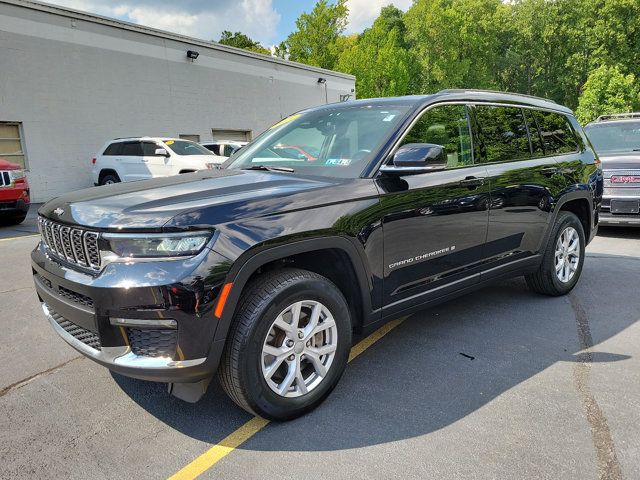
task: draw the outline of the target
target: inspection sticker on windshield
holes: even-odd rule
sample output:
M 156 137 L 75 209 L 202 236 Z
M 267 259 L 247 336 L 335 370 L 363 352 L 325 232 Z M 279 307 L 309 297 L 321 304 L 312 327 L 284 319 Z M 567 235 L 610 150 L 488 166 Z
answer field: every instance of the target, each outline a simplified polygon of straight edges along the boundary
M 301 114 L 294 114 L 282 120 L 271 127 L 269 128 L 272 129 L 273 129 L 290 122 L 295 119 L 301 116 L 299 115 Z
M 352 159 L 345 159 L 331 158 L 326 160 L 325 165 L 329 165 L 346 166 L 350 165 L 352 161 Z
M 167 145 L 172 145 L 174 142 L 175 144 L 174 140 L 168 140 L 164 143 Z

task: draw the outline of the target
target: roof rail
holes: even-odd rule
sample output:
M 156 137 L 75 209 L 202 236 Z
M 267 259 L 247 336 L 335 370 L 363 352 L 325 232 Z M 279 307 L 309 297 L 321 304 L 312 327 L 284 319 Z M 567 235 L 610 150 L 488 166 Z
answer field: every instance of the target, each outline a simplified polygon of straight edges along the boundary
M 616 120 L 623 119 L 627 119 L 640 118 L 640 112 L 630 112 L 628 113 L 623 113 L 613 114 L 601 115 L 595 120 L 598 121 Z
M 545 101 L 552 103 L 557 104 L 554 100 L 542 97 L 531 95 L 512 92 L 500 91 L 496 90 L 476 89 L 445 89 L 438 92 L 439 94 L 446 93 L 461 93 L 468 92 L 481 93 L 506 94 L 528 98 Z

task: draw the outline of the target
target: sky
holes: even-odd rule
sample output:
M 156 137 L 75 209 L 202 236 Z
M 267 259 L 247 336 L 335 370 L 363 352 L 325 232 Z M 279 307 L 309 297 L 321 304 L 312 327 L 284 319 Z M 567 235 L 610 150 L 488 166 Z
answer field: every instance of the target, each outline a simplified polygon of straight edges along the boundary
M 295 28 L 295 21 L 301 13 L 312 10 L 316 0 L 43 0 L 49 3 L 116 18 L 138 24 L 162 29 L 207 40 L 218 40 L 223 30 L 240 31 L 268 47 L 275 45 L 286 38 Z M 358 33 L 370 26 L 382 7 L 391 3 L 406 12 L 413 0 L 347 0 L 350 12 L 347 33 Z

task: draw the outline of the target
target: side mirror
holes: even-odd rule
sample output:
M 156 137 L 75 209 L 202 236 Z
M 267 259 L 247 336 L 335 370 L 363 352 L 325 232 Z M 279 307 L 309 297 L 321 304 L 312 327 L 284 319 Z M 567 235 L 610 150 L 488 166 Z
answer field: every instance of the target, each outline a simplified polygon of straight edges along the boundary
M 164 148 L 156 148 L 155 151 L 154 155 L 157 156 L 161 156 L 168 157 L 170 156 L 166 149 Z
M 393 157 L 393 163 L 381 167 L 380 171 L 392 175 L 405 175 L 425 173 L 433 171 L 445 170 L 448 161 L 446 153 L 442 145 L 423 143 L 405 144 L 397 150 Z

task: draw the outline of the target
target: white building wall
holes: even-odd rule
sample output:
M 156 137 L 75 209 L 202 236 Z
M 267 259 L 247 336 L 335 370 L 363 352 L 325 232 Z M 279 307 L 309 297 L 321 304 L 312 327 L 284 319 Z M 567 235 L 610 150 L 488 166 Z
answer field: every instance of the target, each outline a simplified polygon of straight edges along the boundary
M 66 192 L 91 186 L 91 159 L 107 140 L 118 137 L 143 135 L 176 137 L 180 134 L 199 134 L 202 141 L 212 140 L 211 129 L 232 129 L 251 130 L 254 137 L 286 115 L 304 108 L 325 103 L 325 87 L 328 102 L 339 101 L 341 95 L 353 94 L 354 77 L 248 53 L 210 43 L 22 0 L 0 0 L 0 121 L 21 122 L 33 202 L 44 201 Z M 193 62 L 185 56 L 188 49 L 199 51 L 199 58 Z M 317 83 L 320 77 L 327 79 L 325 85 Z

